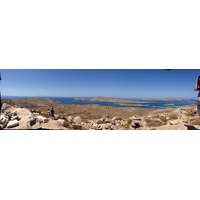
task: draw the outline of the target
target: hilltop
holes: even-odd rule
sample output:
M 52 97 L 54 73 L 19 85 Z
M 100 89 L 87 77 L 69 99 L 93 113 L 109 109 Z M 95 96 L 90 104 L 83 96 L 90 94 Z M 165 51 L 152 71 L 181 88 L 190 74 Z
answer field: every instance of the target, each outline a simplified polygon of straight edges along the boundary
M 200 129 L 200 124 L 198 115 L 194 113 L 195 105 L 174 108 L 158 109 L 128 108 L 118 108 L 110 106 L 101 106 L 92 104 L 88 105 L 67 105 L 59 104 L 52 100 L 41 98 L 26 98 L 17 100 L 9 99 L 3 99 L 2 113 L 0 126 L 5 129 L 43 129 L 66 130 L 183 130 Z M 55 111 L 55 117 L 48 117 L 47 110 L 53 107 Z M 8 124 L 14 121 L 16 126 L 9 128 Z M 105 101 L 101 96 L 96 99 L 102 99 Z

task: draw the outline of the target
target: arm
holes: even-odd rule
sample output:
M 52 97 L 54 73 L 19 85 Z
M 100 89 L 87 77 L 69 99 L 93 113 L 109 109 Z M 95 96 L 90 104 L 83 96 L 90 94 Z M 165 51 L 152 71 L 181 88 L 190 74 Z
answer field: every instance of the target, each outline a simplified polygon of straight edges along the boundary
M 195 91 L 199 91 L 198 86 L 198 78 L 197 78 L 195 83 L 194 88 Z

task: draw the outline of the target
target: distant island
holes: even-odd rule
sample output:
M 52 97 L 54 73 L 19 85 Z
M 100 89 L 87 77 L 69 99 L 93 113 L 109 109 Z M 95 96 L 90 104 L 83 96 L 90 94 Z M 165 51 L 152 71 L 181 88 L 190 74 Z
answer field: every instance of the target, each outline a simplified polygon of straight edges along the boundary
M 96 101 L 112 102 L 117 103 L 136 103 L 139 101 L 135 100 L 122 99 L 116 98 L 111 98 L 100 96 L 96 96 L 98 97 L 86 98 L 77 98 L 74 100 L 81 100 Z M 184 100 L 180 98 L 141 98 L 139 99 L 146 100 L 166 100 L 164 101 L 170 100 L 168 101 L 173 100 Z
M 125 103 L 136 102 L 138 101 L 133 100 L 119 99 L 115 98 L 111 98 L 99 96 L 91 98 L 77 98 L 74 100 L 80 100 L 95 101 L 99 101 L 108 102 L 121 103 Z

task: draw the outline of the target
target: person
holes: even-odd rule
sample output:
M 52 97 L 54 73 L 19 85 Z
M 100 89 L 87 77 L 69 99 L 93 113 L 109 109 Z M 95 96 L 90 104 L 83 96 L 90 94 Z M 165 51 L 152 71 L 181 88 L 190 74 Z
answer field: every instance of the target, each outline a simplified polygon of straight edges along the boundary
M 54 117 L 54 109 L 52 107 L 51 112 L 52 117 Z
M 51 115 L 51 112 L 49 108 L 48 110 L 48 117 L 52 116 Z
M 195 91 L 199 91 L 198 93 L 197 100 L 197 110 L 200 117 L 200 77 L 200 76 L 198 76 L 195 82 L 194 89 Z

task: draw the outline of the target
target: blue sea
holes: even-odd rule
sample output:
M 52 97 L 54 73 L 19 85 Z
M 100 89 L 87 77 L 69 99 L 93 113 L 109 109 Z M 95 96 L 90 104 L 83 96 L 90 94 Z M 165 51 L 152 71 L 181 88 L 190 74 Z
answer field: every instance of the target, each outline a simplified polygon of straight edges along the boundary
M 128 103 L 128 106 L 126 106 L 111 102 L 96 101 L 82 100 L 76 100 L 77 97 L 35 97 L 38 98 L 47 98 L 55 101 L 60 104 L 75 104 L 84 105 L 91 104 L 95 104 L 103 106 L 125 107 L 136 108 L 160 108 L 158 109 L 165 108 L 176 107 L 189 105 L 194 104 L 196 104 L 196 99 L 188 99 L 170 100 L 154 100 L 136 99 L 126 99 L 129 100 L 133 100 L 138 102 L 136 103 Z M 2 96 L 2 98 L 16 99 L 27 98 L 34 98 L 32 97 L 20 97 Z

